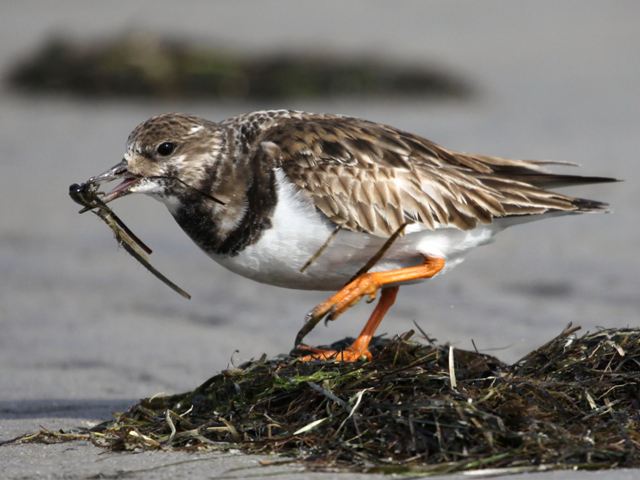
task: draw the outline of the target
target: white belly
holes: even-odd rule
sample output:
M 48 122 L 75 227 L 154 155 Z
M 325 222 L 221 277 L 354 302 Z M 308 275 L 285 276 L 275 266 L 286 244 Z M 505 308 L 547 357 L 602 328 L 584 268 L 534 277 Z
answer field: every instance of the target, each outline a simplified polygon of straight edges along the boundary
M 234 257 L 211 254 L 214 260 L 233 272 L 263 283 L 289 288 L 312 290 L 338 290 L 379 251 L 386 239 L 366 234 L 342 230 L 334 237 L 320 256 L 302 273 L 302 268 L 315 253 L 323 246 L 335 227 L 316 210 L 304 194 L 296 192 L 292 186 L 279 181 L 278 201 L 272 220 L 272 228 L 266 230 L 256 243 L 247 247 Z M 488 242 L 501 228 L 494 224 L 467 231 L 450 228 L 426 230 L 420 225 L 414 224 L 406 227 L 406 234 L 396 240 L 383 257 L 370 271 L 380 271 L 419 265 L 427 255 L 441 257 L 447 261 L 445 271 L 462 261 L 465 253 L 471 249 Z

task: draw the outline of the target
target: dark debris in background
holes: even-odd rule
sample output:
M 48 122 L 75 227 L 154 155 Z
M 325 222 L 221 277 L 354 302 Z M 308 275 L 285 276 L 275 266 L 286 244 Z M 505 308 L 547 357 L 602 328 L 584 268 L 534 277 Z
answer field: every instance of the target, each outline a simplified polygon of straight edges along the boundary
M 28 92 L 62 93 L 82 96 L 170 98 L 196 98 L 266 100 L 328 96 L 365 95 L 419 96 L 453 98 L 466 98 L 472 94 L 468 83 L 445 69 L 434 66 L 389 62 L 382 59 L 336 56 L 329 53 L 279 53 L 256 55 L 247 55 L 220 46 L 204 44 L 146 34 L 136 34 L 96 42 L 76 41 L 62 37 L 52 38 L 36 52 L 17 63 L 8 76 L 9 85 Z
M 87 432 L 67 433 L 44 431 L 17 440 L 54 442 L 83 438 L 109 450 L 174 449 L 191 451 L 235 449 L 254 454 L 277 453 L 303 463 L 308 469 L 435 474 L 480 470 L 501 473 L 573 468 L 592 469 L 640 466 L 640 329 L 607 329 L 577 337 L 569 327 L 557 337 L 511 366 L 487 355 L 409 340 L 412 332 L 394 340 L 377 340 L 373 361 L 351 364 L 313 362 L 301 363 L 291 356 L 256 360 L 222 372 L 189 393 L 147 399 Z

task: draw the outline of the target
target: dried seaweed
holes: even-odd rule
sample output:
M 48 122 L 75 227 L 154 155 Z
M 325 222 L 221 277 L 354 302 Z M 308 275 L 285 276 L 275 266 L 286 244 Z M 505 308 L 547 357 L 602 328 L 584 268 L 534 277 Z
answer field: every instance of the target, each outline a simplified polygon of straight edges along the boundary
M 464 100 L 471 98 L 476 92 L 474 86 L 459 74 L 434 63 L 402 63 L 379 56 L 345 56 L 344 52 L 310 51 L 299 53 L 262 52 L 256 56 L 240 50 L 235 51 L 222 44 L 197 42 L 140 32 L 131 35 L 120 34 L 101 40 L 78 41 L 63 37 L 48 38 L 38 49 L 11 67 L 6 76 L 9 85 L 30 92 L 62 92 L 83 97 L 98 96 L 115 96 L 157 98 L 251 99 L 264 100 L 354 95 L 379 95 L 412 96 Z
M 113 232 L 117 241 L 127 252 L 147 269 L 151 273 L 173 290 L 182 296 L 187 299 L 191 299 L 191 295 L 169 279 L 152 265 L 147 258 L 153 252 L 150 248 L 140 240 L 106 204 L 99 196 L 103 193 L 98 191 L 98 185 L 90 180 L 81 184 L 72 184 L 69 188 L 69 195 L 75 202 L 85 207 L 78 213 L 83 213 L 90 211 L 106 223 Z
M 275 453 L 291 456 L 311 469 L 434 474 L 479 470 L 496 474 L 564 468 L 592 469 L 640 466 L 640 329 L 602 330 L 577 338 L 570 327 L 553 340 L 510 366 L 489 355 L 412 341 L 410 333 L 392 340 L 375 339 L 373 361 L 360 363 L 300 362 L 290 355 L 270 360 L 262 358 L 222 372 L 190 392 L 173 396 L 149 398 L 85 433 L 95 444 L 114 450 L 169 449 L 189 450 L 239 448 L 249 453 Z M 51 442 L 51 432 L 44 432 L 44 439 Z

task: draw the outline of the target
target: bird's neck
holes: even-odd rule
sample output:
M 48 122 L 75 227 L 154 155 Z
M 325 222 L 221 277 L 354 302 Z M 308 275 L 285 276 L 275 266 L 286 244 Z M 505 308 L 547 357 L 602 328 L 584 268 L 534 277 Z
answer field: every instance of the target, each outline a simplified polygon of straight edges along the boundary
M 180 197 L 179 207 L 172 211 L 173 216 L 185 232 L 207 253 L 232 256 L 237 254 L 247 246 L 257 241 L 265 230 L 271 228 L 271 218 L 277 198 L 275 173 L 273 162 L 259 150 L 243 155 L 231 148 L 231 143 L 227 143 L 228 147 L 221 149 L 219 158 L 207 166 L 198 184 L 198 191 L 183 191 Z M 202 194 L 202 191 L 222 201 L 224 206 Z

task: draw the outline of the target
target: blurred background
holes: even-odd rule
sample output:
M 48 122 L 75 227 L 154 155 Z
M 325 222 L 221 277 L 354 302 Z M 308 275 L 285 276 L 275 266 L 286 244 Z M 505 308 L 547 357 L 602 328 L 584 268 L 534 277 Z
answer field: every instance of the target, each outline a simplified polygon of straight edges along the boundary
M 117 213 L 154 251 L 153 264 L 194 296 L 189 302 L 174 294 L 116 246 L 110 231 L 92 215 L 77 215 L 78 207 L 67 196 L 68 185 L 100 172 L 121 160 L 127 134 L 149 116 L 168 111 L 184 111 L 215 120 L 257 109 L 284 108 L 347 114 L 394 125 L 455 149 L 516 158 L 561 160 L 581 163 L 580 174 L 616 176 L 626 182 L 581 188 L 570 192 L 611 203 L 615 214 L 567 217 L 529 224 L 505 231 L 494 244 L 475 250 L 463 265 L 435 281 L 401 289 L 398 302 L 379 330 L 393 336 L 419 325 L 439 341 L 470 350 L 472 338 L 478 349 L 512 362 L 558 333 L 570 321 L 585 328 L 638 326 L 640 307 L 640 187 L 640 49 L 640 3 L 632 0 L 615 2 L 539 0 L 524 3 L 506 0 L 464 1 L 204 1 L 50 2 L 42 1 L 1 2 L 0 11 L 0 354 L 0 411 L 10 418 L 44 406 L 54 415 L 91 417 L 141 396 L 190 389 L 228 365 L 259 356 L 289 352 L 305 313 L 327 295 L 321 292 L 302 292 L 261 285 L 225 271 L 199 251 L 157 201 L 134 195 L 112 204 Z M 306 340 L 315 345 L 358 333 L 373 306 L 362 304 L 326 328 L 319 326 Z

